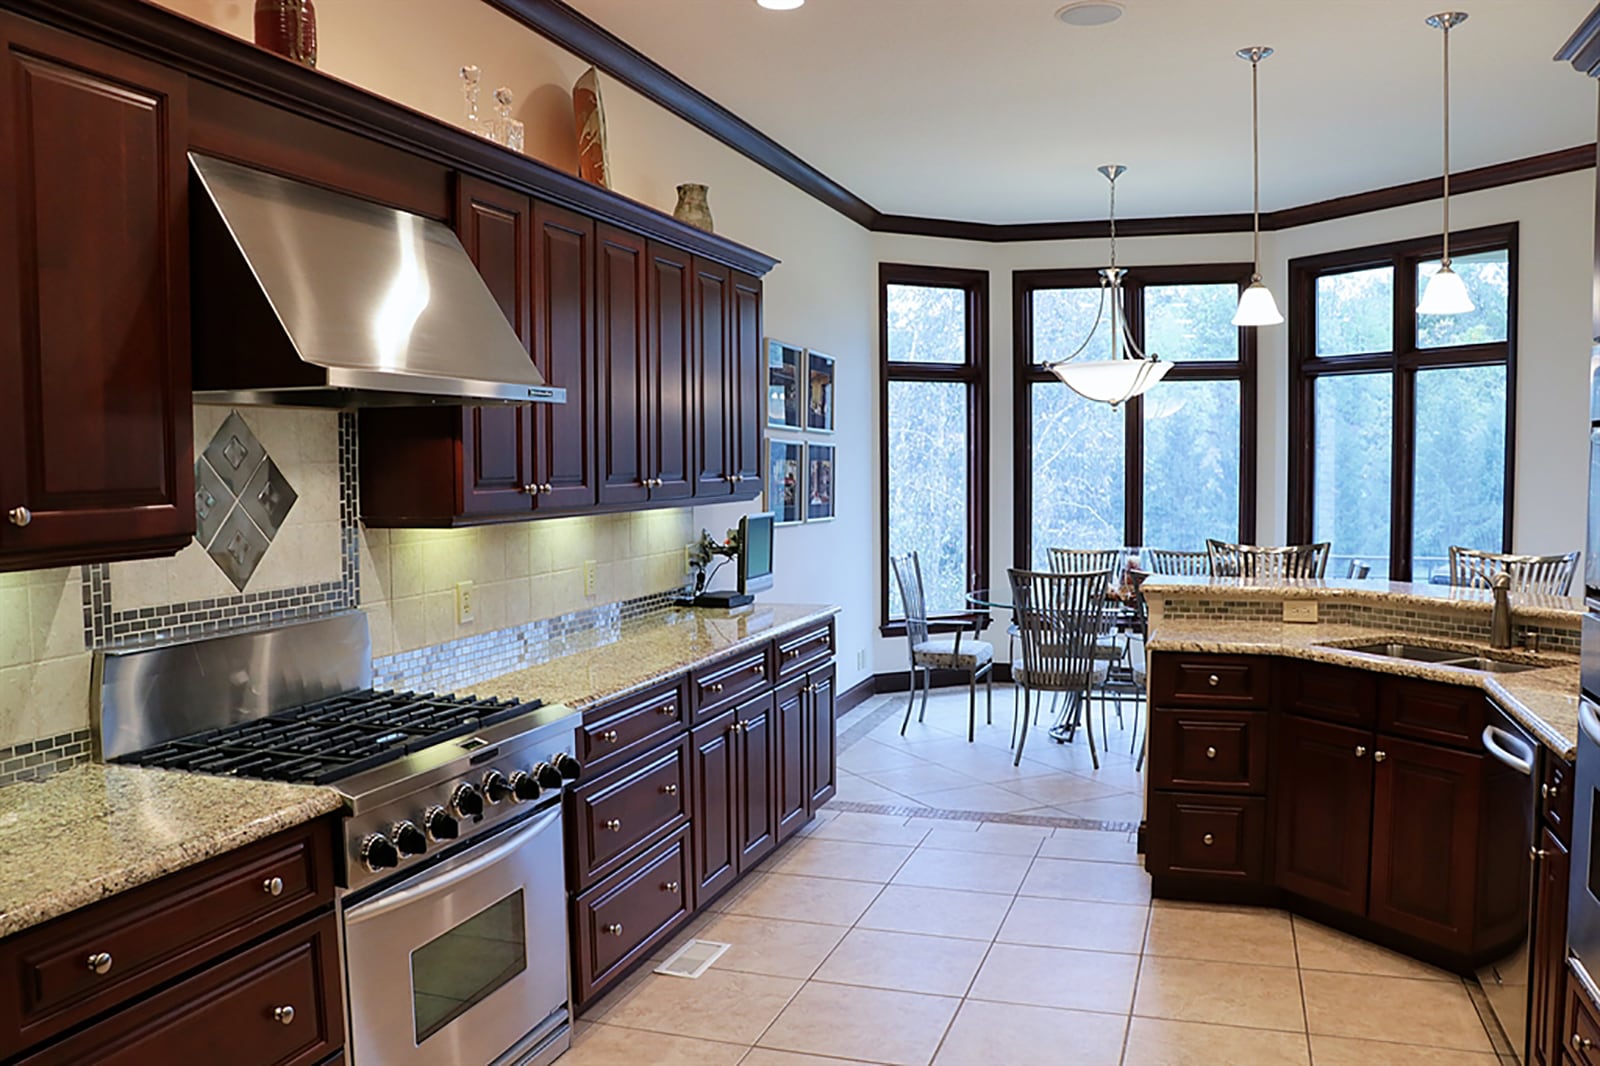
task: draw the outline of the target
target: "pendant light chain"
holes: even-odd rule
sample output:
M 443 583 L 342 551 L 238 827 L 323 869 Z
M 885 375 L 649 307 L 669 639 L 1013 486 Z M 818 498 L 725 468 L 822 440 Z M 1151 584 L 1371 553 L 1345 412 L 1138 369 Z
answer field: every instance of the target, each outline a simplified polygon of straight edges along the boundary
M 1259 271 L 1260 261 L 1260 201 L 1259 158 L 1259 87 L 1258 83 L 1260 55 L 1258 50 L 1252 52 L 1251 62 L 1252 68 L 1252 146 L 1253 170 L 1253 282 L 1258 282 L 1262 279 Z
M 1449 37 L 1453 18 L 1447 15 L 1442 20 L 1443 52 L 1443 149 L 1444 159 L 1443 182 L 1443 228 L 1442 267 L 1449 269 L 1451 262 L 1449 247 L 1450 231 L 1450 61 Z

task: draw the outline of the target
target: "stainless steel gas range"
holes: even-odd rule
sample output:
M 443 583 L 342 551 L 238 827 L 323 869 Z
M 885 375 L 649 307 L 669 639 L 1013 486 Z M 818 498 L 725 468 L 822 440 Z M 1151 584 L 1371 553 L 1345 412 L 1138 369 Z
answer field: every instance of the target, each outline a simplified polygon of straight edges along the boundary
M 544 1066 L 570 1046 L 562 796 L 581 769 L 568 752 L 578 714 L 562 705 L 372 691 L 370 643 L 364 614 L 356 612 L 280 628 L 151 649 L 106 653 L 98 663 L 101 755 L 108 760 L 171 769 L 321 784 L 345 797 L 340 875 L 346 1001 L 352 1066 Z

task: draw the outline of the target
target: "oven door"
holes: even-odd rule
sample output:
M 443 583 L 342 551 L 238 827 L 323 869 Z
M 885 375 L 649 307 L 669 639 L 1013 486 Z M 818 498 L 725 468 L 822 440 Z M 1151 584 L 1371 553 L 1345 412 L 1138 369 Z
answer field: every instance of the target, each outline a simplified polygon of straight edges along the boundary
M 1591 428 L 1591 447 L 1588 491 L 1586 545 L 1583 560 L 1586 596 L 1592 600 L 1600 597 L 1600 424 Z
M 506 832 L 481 840 L 449 859 L 347 908 L 344 913 L 352 1057 L 354 1066 L 480 1064 L 531 1059 L 506 1052 L 544 1046 L 546 1037 L 567 1025 L 568 989 L 561 808 L 558 802 Z
M 1591 981 L 1600 977 L 1600 823 L 1595 816 L 1597 789 L 1600 785 L 1600 709 L 1586 696 L 1579 699 L 1579 722 L 1568 912 L 1568 948 L 1572 959 Z

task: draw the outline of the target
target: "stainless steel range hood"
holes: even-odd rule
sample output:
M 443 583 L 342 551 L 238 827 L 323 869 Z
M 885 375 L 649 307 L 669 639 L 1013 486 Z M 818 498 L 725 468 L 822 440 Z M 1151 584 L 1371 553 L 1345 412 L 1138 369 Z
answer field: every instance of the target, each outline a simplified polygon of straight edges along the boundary
M 437 221 L 191 152 L 193 173 L 191 261 L 195 401 L 209 403 L 330 407 L 565 402 L 565 389 L 547 385 L 456 236 Z

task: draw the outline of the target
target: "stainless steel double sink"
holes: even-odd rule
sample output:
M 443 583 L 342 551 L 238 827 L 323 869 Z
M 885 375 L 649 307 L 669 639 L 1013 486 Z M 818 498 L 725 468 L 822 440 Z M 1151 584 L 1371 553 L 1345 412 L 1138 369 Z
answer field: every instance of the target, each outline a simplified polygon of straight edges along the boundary
M 1396 659 L 1457 667 L 1497 674 L 1512 674 L 1541 668 L 1540 664 L 1517 663 L 1496 659 L 1471 651 L 1387 642 L 1378 642 L 1362 645 L 1344 645 L 1328 644 L 1323 646 L 1337 650 L 1357 652 Z

